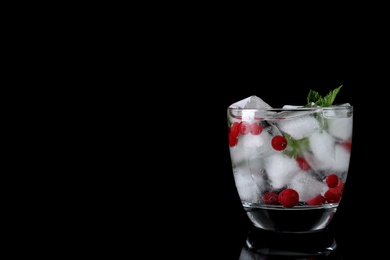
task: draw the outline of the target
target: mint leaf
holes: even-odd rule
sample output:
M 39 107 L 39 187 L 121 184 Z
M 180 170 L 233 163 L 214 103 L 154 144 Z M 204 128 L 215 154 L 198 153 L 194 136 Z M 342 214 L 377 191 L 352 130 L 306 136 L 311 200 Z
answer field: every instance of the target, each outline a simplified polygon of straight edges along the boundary
M 308 105 L 312 103 L 314 103 L 319 106 L 324 107 L 331 106 L 340 90 L 343 85 L 341 85 L 337 88 L 336 88 L 328 93 L 325 97 L 323 97 L 317 92 L 313 90 L 310 90 L 308 95 L 307 100 Z
M 303 138 L 298 140 L 294 139 L 289 135 L 286 133 L 284 133 L 284 135 L 288 143 L 287 147 L 286 148 L 283 152 L 285 154 L 289 156 L 294 158 L 300 156 L 298 155 L 302 155 L 305 150 L 306 152 L 309 148 L 309 139 L 307 138 Z

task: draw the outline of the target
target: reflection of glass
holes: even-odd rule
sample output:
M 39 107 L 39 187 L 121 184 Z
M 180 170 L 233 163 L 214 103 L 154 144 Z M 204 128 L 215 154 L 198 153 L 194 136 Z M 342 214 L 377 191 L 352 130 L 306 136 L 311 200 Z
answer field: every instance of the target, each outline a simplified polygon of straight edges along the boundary
M 298 233 L 279 233 L 271 231 L 262 231 L 259 229 L 253 229 L 248 234 L 246 242 L 241 251 L 239 260 L 268 260 L 283 259 L 300 260 L 341 259 L 343 259 L 338 251 L 334 237 L 329 230 L 325 230 L 318 232 L 314 232 L 302 234 Z
M 325 230 L 334 216 L 342 196 L 347 177 L 351 152 L 353 107 L 347 104 L 338 106 L 322 107 L 299 107 L 279 109 L 269 108 L 228 108 L 229 144 L 230 154 L 236 187 L 244 208 L 250 220 L 256 228 L 262 230 L 293 233 L 307 233 Z

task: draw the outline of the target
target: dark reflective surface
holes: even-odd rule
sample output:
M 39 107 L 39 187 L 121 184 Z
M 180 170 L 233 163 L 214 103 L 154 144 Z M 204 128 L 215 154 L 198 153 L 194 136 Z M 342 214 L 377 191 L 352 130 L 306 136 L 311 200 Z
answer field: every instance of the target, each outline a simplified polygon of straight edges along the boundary
M 294 254 L 294 253 L 279 255 L 281 254 L 274 254 L 270 253 L 266 254 L 256 252 L 246 246 L 245 245 L 242 249 L 241 254 L 240 252 L 239 260 L 276 260 L 280 259 L 280 260 L 284 259 L 289 260 L 319 260 L 324 259 L 335 260 L 339 260 L 343 259 L 338 250 L 336 249 L 328 254 L 324 255 L 325 254 L 306 254 L 308 255 Z
M 321 231 L 310 233 L 286 233 L 263 231 L 254 228 L 249 231 L 240 255 L 240 260 L 259 259 L 308 259 L 312 260 L 317 259 L 342 259 L 337 249 L 337 243 L 333 233 L 328 229 Z

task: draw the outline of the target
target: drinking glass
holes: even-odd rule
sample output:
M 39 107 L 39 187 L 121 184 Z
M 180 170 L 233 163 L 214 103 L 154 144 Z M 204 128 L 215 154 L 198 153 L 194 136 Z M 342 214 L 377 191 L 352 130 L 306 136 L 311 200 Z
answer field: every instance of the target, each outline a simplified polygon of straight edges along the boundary
M 353 108 L 350 104 L 344 104 L 325 107 L 316 106 L 302 107 L 288 106 L 281 108 L 251 108 L 231 107 L 227 108 L 228 128 L 228 137 L 231 162 L 236 188 L 246 214 L 256 230 L 267 231 L 277 233 L 285 233 L 302 234 L 313 233 L 327 229 L 337 210 L 346 184 L 350 161 L 352 144 Z

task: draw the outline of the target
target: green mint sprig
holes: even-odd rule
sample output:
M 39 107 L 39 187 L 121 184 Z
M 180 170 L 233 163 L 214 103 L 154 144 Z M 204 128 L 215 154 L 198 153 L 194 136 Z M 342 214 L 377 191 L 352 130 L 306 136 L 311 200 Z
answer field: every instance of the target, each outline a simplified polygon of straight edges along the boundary
M 288 134 L 284 133 L 284 135 L 287 140 L 288 144 L 287 148 L 282 152 L 291 157 L 295 158 L 303 154 L 304 152 L 309 150 L 309 138 L 304 138 L 297 140 L 293 138 Z M 313 103 L 319 106 L 324 107 L 328 107 L 332 105 L 336 97 L 340 90 L 343 85 L 340 86 L 329 92 L 326 96 L 322 97 L 319 93 L 313 90 L 310 90 L 307 99 L 308 104 L 305 107 L 309 107 L 313 105 Z
M 319 93 L 315 91 L 310 89 L 309 93 L 307 97 L 307 101 L 308 105 L 306 106 L 310 106 L 310 104 L 314 103 L 319 106 L 323 107 L 327 107 L 332 105 L 336 97 L 340 90 L 343 85 L 340 85 L 340 86 L 329 92 L 326 96 L 322 97 Z
M 289 135 L 286 133 L 284 133 L 284 135 L 286 139 L 288 144 L 286 148 L 283 152 L 285 154 L 291 157 L 295 158 L 304 153 L 302 152 L 305 151 L 309 150 L 309 139 L 307 138 L 303 138 L 298 140 L 294 139 Z

